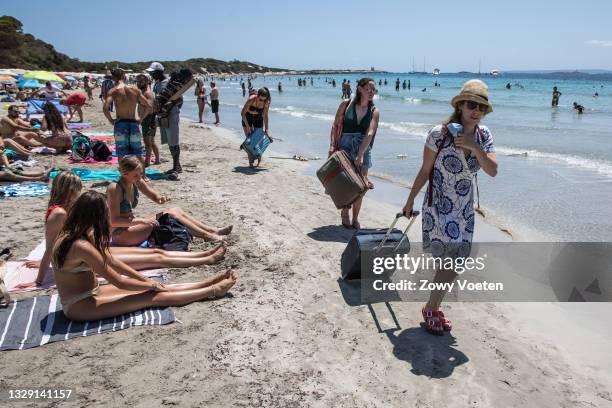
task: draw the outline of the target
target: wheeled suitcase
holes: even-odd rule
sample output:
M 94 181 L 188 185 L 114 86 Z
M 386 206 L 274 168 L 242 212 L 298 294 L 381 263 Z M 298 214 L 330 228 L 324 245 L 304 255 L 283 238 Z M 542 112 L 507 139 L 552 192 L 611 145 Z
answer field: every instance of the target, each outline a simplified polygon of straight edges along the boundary
M 406 234 L 420 213 L 417 211 L 413 211 L 410 217 L 410 222 L 403 232 L 394 228 L 398 220 L 405 215 L 399 212 L 388 229 L 362 229 L 356 232 L 350 240 L 341 257 L 341 275 L 344 280 L 361 279 L 362 275 L 362 256 L 365 253 L 378 257 L 386 257 L 410 253 L 410 243 Z
M 246 139 L 243 144 L 243 146 L 250 156 L 257 158 L 262 156 L 265 151 L 271 142 L 269 137 L 265 134 L 262 128 L 256 128 Z
M 339 150 L 330 156 L 317 172 L 317 176 L 338 209 L 344 208 L 349 206 L 356 200 L 365 193 L 367 187 L 363 178 L 356 170 L 354 165 L 345 151 Z

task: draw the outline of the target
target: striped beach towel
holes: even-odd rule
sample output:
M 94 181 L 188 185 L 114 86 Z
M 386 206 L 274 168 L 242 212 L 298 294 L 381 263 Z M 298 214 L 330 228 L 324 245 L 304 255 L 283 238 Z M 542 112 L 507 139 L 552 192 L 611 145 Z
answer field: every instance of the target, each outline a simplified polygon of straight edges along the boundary
M 113 318 L 89 322 L 77 322 L 68 319 L 64 316 L 58 294 L 48 296 L 40 296 L 12 302 L 8 307 L 0 309 L 0 350 L 19 350 L 37 347 L 49 343 L 120 330 L 135 326 L 160 325 L 172 323 L 176 320 L 173 310 L 169 307 L 159 308 L 150 308 L 119 316 Z

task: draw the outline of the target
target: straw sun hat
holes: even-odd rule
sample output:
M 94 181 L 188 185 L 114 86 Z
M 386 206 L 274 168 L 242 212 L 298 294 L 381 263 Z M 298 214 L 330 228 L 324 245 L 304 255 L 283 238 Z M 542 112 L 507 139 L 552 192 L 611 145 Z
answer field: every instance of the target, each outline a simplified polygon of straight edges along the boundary
M 478 103 L 483 104 L 488 106 L 487 114 L 492 112 L 493 108 L 488 99 L 488 88 L 486 84 L 482 81 L 477 79 L 473 79 L 466 82 L 463 86 L 459 94 L 451 100 L 451 104 L 455 109 L 459 102 L 464 101 L 473 101 Z

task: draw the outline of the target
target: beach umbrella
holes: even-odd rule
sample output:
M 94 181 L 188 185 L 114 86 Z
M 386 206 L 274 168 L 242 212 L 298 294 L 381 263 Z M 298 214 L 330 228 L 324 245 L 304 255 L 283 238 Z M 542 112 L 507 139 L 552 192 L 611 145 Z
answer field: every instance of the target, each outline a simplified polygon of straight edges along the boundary
M 11 70 L 0 70 L 0 76 L 16 76 L 19 75 L 15 72 Z
M 64 81 L 62 78 L 55 74 L 51 72 L 45 71 L 32 71 L 22 76 L 25 78 L 35 79 L 41 81 L 50 81 L 63 83 Z
M 74 81 L 78 80 L 73 76 L 67 75 L 63 77 L 65 78 L 63 79 L 70 81 Z
M 11 76 L 0 76 L 0 82 L 17 82 L 14 80 L 16 79 Z
M 20 88 L 33 88 L 37 89 L 41 87 L 42 85 L 37 81 L 33 79 L 23 79 L 17 83 L 17 87 Z

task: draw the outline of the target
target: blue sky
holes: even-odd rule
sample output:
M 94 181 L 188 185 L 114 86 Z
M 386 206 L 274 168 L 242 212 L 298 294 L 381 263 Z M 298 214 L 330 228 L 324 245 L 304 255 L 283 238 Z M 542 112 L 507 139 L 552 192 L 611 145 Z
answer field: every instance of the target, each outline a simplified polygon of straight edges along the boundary
M 3 2 L 0 13 L 14 16 L 23 22 L 25 31 L 54 45 L 60 52 L 88 61 L 121 60 L 126 61 L 183 59 L 194 57 L 247 60 L 263 65 L 293 69 L 336 68 L 367 69 L 371 67 L 393 71 L 410 71 L 414 57 L 417 69 L 422 69 L 424 56 L 428 72 L 436 67 L 445 72 L 464 70 L 476 71 L 481 58 L 483 71 L 491 70 L 600 68 L 612 70 L 612 0 L 459 1 L 415 2 L 407 0 L 355 1 L 314 0 L 303 2 L 254 0 L 244 1 L 222 1 L 184 0 L 173 2 L 153 0 L 115 1 L 34 0 L 23 6 L 23 2 Z

